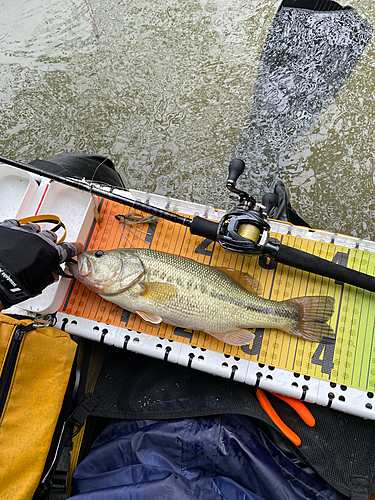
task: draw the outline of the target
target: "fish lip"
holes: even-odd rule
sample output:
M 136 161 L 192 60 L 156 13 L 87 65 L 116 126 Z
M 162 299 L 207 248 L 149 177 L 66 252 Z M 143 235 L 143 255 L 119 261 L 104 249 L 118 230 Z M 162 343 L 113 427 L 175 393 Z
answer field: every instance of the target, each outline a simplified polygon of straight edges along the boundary
M 88 276 L 92 274 L 94 270 L 93 265 L 93 264 L 90 258 L 83 254 L 79 254 L 77 258 L 77 269 L 80 276 Z M 86 269 L 84 268 L 86 263 Z
M 68 261 L 65 264 L 69 271 L 74 275 L 74 271 L 77 270 L 78 266 L 78 262 L 75 260 L 72 259 Z
M 98 277 L 96 267 L 95 265 L 96 259 L 91 257 L 90 252 L 88 255 L 83 253 L 76 256 L 77 261 L 71 260 L 66 263 L 69 270 L 75 277 L 89 288 L 95 291 L 98 289 L 103 289 L 112 283 L 122 271 L 123 263 L 121 259 L 118 260 L 120 264 L 119 269 L 116 269 L 112 276 L 111 276 L 104 281 L 102 277 Z M 118 291 L 115 292 L 117 295 Z
M 94 273 L 94 266 L 92 260 L 89 256 L 85 255 L 85 253 L 81 253 L 76 256 L 76 259 L 70 259 L 66 263 L 66 265 L 71 272 L 75 271 L 78 275 L 83 277 L 88 276 Z

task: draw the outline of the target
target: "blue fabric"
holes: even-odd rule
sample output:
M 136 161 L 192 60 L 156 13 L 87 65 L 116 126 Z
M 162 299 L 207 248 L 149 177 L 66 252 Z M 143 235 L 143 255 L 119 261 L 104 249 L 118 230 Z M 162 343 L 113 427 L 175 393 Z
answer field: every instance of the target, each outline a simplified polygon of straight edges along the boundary
M 256 426 L 243 415 L 222 415 L 218 416 L 165 421 L 159 420 L 116 421 L 110 423 L 93 445 L 88 455 L 76 468 L 73 477 L 73 500 L 173 500 L 313 500 L 341 500 L 345 498 L 323 482 L 304 471 L 284 456 Z

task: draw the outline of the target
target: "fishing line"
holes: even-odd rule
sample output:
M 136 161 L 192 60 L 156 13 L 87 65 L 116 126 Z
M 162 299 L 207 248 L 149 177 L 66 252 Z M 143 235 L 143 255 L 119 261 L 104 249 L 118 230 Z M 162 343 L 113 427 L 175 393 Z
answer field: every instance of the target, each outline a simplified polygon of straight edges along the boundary
M 100 167 L 108 160 L 110 161 L 110 158 L 108 157 L 104 157 L 104 159 L 95 169 L 93 174 L 91 178 L 91 181 L 94 181 L 95 176 Z
M 100 36 L 99 33 L 96 23 L 94 15 L 93 10 L 89 1 L 90 0 L 85 0 L 87 7 L 88 8 L 91 20 L 94 33 L 97 39 L 99 39 Z
M 92 194 L 92 197 L 94 205 L 94 215 L 95 219 L 100 226 L 100 217 L 98 209 L 95 198 Z M 109 157 L 105 157 L 103 161 L 97 166 L 91 178 L 91 182 L 93 182 L 96 174 L 99 169 L 104 163 L 104 162 L 108 160 L 110 161 Z

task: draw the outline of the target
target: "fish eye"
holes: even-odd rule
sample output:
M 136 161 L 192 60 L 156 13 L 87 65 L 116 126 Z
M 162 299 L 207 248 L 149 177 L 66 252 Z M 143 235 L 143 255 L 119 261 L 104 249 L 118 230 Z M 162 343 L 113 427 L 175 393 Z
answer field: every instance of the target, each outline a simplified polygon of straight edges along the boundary
M 98 251 L 96 251 L 95 254 L 96 257 L 102 257 L 104 254 L 104 252 L 100 250 Z

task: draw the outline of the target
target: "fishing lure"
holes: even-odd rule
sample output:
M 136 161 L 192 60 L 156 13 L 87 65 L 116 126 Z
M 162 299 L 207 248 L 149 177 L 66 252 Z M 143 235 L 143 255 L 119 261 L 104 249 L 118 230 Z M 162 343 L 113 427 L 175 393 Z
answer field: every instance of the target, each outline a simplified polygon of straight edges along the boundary
M 152 215 L 144 215 L 143 213 L 129 210 L 126 214 L 118 214 L 114 216 L 116 220 L 121 223 L 121 231 L 126 240 L 130 243 L 131 246 L 134 246 L 132 242 L 125 232 L 125 226 L 128 232 L 129 232 L 142 241 L 146 242 L 146 239 L 139 235 L 137 231 L 146 235 L 147 235 L 147 231 L 142 230 L 135 226 L 138 224 L 156 224 L 160 218 Z M 134 227 L 134 229 L 131 228 Z

